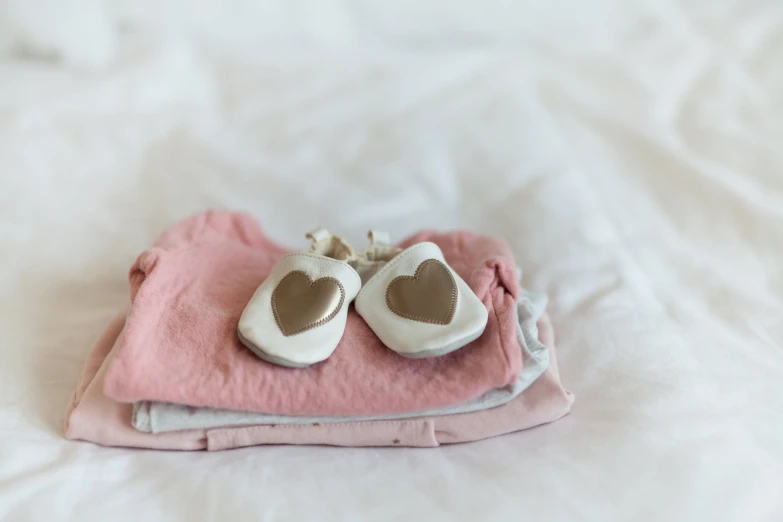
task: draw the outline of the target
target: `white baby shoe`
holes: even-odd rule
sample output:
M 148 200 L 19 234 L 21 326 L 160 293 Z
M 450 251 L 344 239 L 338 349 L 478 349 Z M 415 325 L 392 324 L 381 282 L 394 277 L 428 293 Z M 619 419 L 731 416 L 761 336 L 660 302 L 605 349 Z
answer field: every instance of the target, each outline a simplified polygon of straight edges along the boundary
M 352 264 L 361 277 L 363 286 L 356 299 L 356 310 L 386 346 L 403 356 L 417 358 L 440 356 L 459 349 L 479 337 L 485 329 L 488 318 L 487 309 L 470 288 L 446 263 L 440 248 L 432 242 L 419 243 L 404 250 L 389 245 L 388 234 L 370 231 L 370 248 L 358 253 Z
M 305 367 L 327 359 L 336 348 L 344 332 L 349 305 L 361 288 L 361 280 L 357 272 L 348 264 L 356 258 L 352 247 L 340 237 L 334 236 L 325 229 L 317 229 L 306 236 L 314 242 L 309 251 L 284 255 L 275 264 L 266 280 L 259 286 L 243 312 L 238 325 L 239 340 L 261 359 L 279 365 L 291 367 Z

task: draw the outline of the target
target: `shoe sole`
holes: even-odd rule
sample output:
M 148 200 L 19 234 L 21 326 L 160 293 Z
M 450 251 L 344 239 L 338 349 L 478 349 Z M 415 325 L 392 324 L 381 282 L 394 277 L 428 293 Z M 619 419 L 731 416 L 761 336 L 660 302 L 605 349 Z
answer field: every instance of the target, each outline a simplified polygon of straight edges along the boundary
M 290 368 L 295 368 L 299 369 L 304 368 L 322 361 L 318 361 L 314 363 L 299 363 L 275 356 L 267 353 L 243 336 L 241 332 L 237 331 L 238 337 L 241 343 L 250 350 L 259 358 L 265 361 L 273 364 Z
M 412 359 L 418 359 L 443 356 L 462 348 L 480 337 L 484 331 L 484 327 L 479 331 L 471 334 L 459 340 L 455 341 L 444 347 L 436 349 L 410 353 L 395 352 L 400 355 Z
M 402 356 L 411 359 L 419 359 L 443 356 L 462 348 L 480 337 L 483 333 L 484 329 L 453 342 L 442 348 L 411 353 L 395 352 Z M 241 343 L 255 354 L 259 358 L 267 362 L 281 366 L 300 369 L 307 367 L 322 361 L 318 361 L 314 363 L 298 363 L 266 353 L 260 348 L 242 335 L 241 332 L 237 331 L 238 337 Z

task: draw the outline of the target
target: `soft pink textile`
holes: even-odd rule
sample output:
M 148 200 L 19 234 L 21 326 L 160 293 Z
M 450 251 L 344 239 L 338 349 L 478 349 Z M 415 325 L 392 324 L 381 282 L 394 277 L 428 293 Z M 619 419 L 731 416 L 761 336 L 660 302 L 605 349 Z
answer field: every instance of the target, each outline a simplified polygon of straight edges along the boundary
M 480 412 L 407 420 L 356 422 L 312 425 L 256 426 L 193 430 L 155 434 L 139 432 L 131 426 L 132 406 L 112 400 L 103 393 L 107 357 L 120 340 L 124 314 L 120 314 L 111 322 L 90 355 L 66 413 L 65 433 L 67 438 L 91 441 L 102 445 L 162 449 L 193 450 L 203 449 L 218 450 L 265 444 L 321 444 L 341 446 L 389 446 L 432 447 L 441 444 L 472 441 L 521 430 L 556 420 L 569 412 L 574 396 L 560 385 L 555 354 L 553 331 L 548 317 L 544 316 L 538 322 L 539 338 L 550 350 L 550 368 L 524 392 L 506 405 Z
M 151 437 L 134 429 L 131 423 L 133 405 L 117 402 L 107 397 L 103 392 L 107 359 L 120 338 L 125 322 L 125 314 L 121 313 L 111 321 L 88 357 L 76 388 L 66 410 L 65 427 L 66 438 L 85 440 L 108 446 L 121 446 L 160 449 L 196 450 L 207 448 L 206 434 L 204 430 L 199 430 L 163 433 Z
M 449 406 L 473 399 L 489 390 L 511 384 L 522 370 L 521 352 L 516 339 L 516 303 L 518 284 L 513 256 L 504 240 L 462 231 L 443 234 L 422 232 L 402 242 L 402 247 L 429 240 L 439 245 L 448 263 L 464 279 L 489 310 L 489 320 L 484 335 L 468 346 L 444 357 L 414 360 L 402 357 L 386 348 L 351 307 L 343 339 L 329 360 L 305 369 L 286 369 L 261 361 L 239 343 L 235 328 L 246 304 L 275 262 L 286 250 L 270 241 L 248 214 L 212 211 L 179 222 L 162 235 L 153 248 L 141 254 L 130 271 L 132 307 L 123 339 L 107 368 L 105 394 L 121 402 L 156 400 L 192 405 L 290 415 L 365 415 L 398 413 Z

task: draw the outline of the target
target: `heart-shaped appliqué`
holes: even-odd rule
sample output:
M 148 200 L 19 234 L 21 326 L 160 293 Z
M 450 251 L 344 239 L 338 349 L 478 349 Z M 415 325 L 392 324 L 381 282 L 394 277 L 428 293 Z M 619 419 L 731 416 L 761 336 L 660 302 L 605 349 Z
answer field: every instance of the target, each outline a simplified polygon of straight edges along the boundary
M 328 322 L 336 316 L 343 304 L 345 297 L 345 291 L 343 286 L 337 279 L 330 277 L 320 278 L 314 281 L 303 271 L 298 270 L 291 272 L 282 278 L 273 292 L 271 302 L 275 319 L 283 335 L 289 336 L 315 328 Z
M 429 259 L 421 262 L 413 276 L 399 276 L 392 280 L 387 288 L 386 295 L 387 306 L 396 315 L 416 321 L 434 324 L 446 325 L 452 321 L 456 309 L 458 294 L 456 282 L 451 272 L 445 264 L 435 259 Z

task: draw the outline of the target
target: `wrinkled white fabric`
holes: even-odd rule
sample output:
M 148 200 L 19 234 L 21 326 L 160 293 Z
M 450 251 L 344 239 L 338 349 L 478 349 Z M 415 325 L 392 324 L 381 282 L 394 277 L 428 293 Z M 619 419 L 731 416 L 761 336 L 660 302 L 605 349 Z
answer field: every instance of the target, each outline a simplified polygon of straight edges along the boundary
M 399 1 L 138 2 L 9 0 L 0 11 L 0 140 L 0 520 L 231 521 L 501 520 L 774 522 L 783 511 L 783 182 L 783 5 L 763 0 L 704 2 L 594 0 L 447 2 Z M 126 272 L 136 255 L 169 224 L 206 207 L 239 208 L 253 212 L 274 238 L 293 247 L 318 223 L 360 245 L 373 227 L 399 238 L 422 228 L 470 228 L 507 237 L 525 271 L 524 286 L 549 294 L 563 382 L 578 398 L 571 415 L 551 425 L 474 444 L 429 450 L 253 448 L 211 455 L 108 449 L 62 439 L 63 409 L 94 339 L 114 312 L 128 303 Z M 63 5 L 54 12 L 34 8 L 41 3 Z

